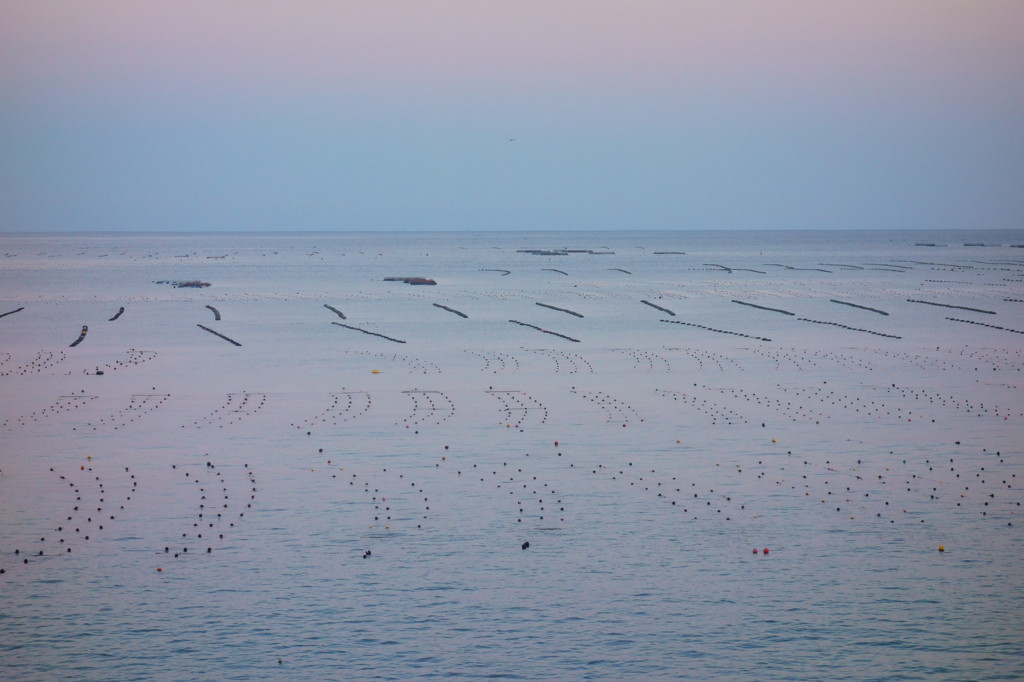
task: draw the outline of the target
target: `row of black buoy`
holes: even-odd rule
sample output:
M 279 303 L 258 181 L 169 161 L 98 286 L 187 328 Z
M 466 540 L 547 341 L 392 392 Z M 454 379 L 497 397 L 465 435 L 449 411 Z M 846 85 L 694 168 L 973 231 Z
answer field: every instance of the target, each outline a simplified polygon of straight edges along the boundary
M 1024 331 L 1013 329 L 1006 327 L 968 320 L 949 317 L 945 317 L 946 320 L 959 322 L 1001 330 L 1019 334 L 1024 334 Z
M 798 320 L 823 325 L 829 325 L 848 330 L 856 331 L 886 338 L 897 339 L 902 339 L 901 336 L 869 330 L 864 328 L 860 328 L 854 327 L 840 323 L 828 321 L 815 320 L 809 318 L 799 317 Z
M 714 328 L 699 324 L 675 320 L 663 320 L 661 322 L 677 324 L 706 330 L 714 332 L 762 341 L 770 341 L 772 340 L 769 338 L 751 335 L 743 333 Z

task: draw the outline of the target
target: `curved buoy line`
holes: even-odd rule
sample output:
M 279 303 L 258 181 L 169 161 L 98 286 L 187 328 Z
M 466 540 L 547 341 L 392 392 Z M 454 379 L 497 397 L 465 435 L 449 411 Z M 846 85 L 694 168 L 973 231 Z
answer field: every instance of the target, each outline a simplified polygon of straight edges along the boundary
M 197 324 L 197 328 L 198 327 L 227 341 L 231 343 L 236 346 L 241 346 L 242 344 L 220 333 L 201 324 Z
M 16 309 L 5 313 L 0 314 L 0 318 L 19 312 L 25 309 L 23 308 L 25 307 L 20 307 Z
M 830 302 L 834 303 L 848 306 L 873 312 L 886 316 L 890 314 L 885 311 L 857 304 L 834 299 L 830 299 Z
M 218 310 L 212 306 L 210 305 L 206 305 L 205 307 L 212 311 L 214 313 L 215 317 L 215 321 L 219 321 L 221 320 L 221 316 Z
M 536 305 L 557 311 L 569 314 L 581 318 L 585 317 L 583 315 L 577 312 L 568 309 L 562 308 L 539 302 L 536 302 Z
M 462 312 L 441 304 L 433 303 L 432 305 L 439 308 L 447 311 L 457 315 L 463 318 L 468 318 L 468 315 Z
M 655 309 L 670 315 L 671 317 L 677 315 L 672 311 L 668 309 L 655 304 L 649 301 L 645 300 L 641 300 L 640 302 L 649 306 Z
M 542 268 L 543 271 L 550 271 L 554 272 L 568 276 L 568 273 L 558 269 L 550 268 Z
M 768 307 L 742 301 L 738 300 L 732 300 L 733 303 L 739 304 L 763 310 L 768 311 L 775 312 L 791 316 L 795 316 L 795 313 L 786 310 Z
M 579 342 L 581 341 L 563 334 L 547 330 L 535 325 L 530 324 L 515 320 L 509 320 L 509 322 L 522 326 L 534 329 L 541 332 L 548 334 L 574 342 Z
M 88 329 L 87 325 L 83 325 L 80 335 L 75 341 L 70 344 L 70 347 L 75 347 L 83 341 L 86 336 Z
M 114 321 L 118 319 L 123 313 L 126 309 L 122 306 L 114 316 L 107 321 Z
M 342 319 L 347 319 L 345 315 L 341 311 L 330 305 L 324 303 L 324 307 L 330 310 L 338 315 Z
M 610 271 L 618 271 L 623 273 L 632 275 L 633 273 L 624 269 L 618 268 L 609 268 Z
M 344 324 L 337 322 L 332 322 L 332 324 L 353 330 L 361 332 L 365 334 L 382 338 L 398 343 L 406 344 L 406 341 L 387 336 L 382 334 L 362 329 L 357 327 Z
M 479 271 L 486 272 L 499 272 L 503 276 L 511 275 L 511 271 L 502 269 L 482 269 Z

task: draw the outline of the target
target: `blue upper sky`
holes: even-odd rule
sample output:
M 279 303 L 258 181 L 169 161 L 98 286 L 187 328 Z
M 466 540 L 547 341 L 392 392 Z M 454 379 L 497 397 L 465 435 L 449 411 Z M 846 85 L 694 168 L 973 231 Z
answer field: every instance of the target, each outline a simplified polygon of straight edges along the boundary
M 121 230 L 309 230 L 1021 228 L 1024 204 L 1024 2 L 1006 1 L 634 0 L 463 0 L 174 2 L 0 0 L 0 231 Z

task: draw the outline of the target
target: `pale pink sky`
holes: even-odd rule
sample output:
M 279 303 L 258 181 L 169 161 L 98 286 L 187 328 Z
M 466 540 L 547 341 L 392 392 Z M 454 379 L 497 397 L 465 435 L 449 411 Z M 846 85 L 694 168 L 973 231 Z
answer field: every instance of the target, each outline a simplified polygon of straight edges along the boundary
M 933 172 L 935 154 L 912 158 L 913 148 L 884 159 L 891 147 L 923 133 L 916 146 L 951 145 L 947 159 L 982 173 L 988 148 L 1020 149 L 1021 139 L 1013 124 L 1024 113 L 1024 1 L 870 0 L 558 1 L 427 1 L 184 2 L 1 0 L 0 5 L 0 95 L 12 105 L 10 125 L 29 136 L 48 136 L 41 122 L 54 117 L 55 135 L 73 134 L 76 110 L 100 128 L 89 133 L 116 158 L 131 153 L 113 137 L 125 116 L 140 124 L 159 116 L 179 115 L 191 126 L 206 127 L 212 136 L 224 122 L 202 112 L 246 122 L 270 115 L 300 139 L 311 118 L 365 127 L 361 139 L 389 136 L 381 121 L 408 131 L 422 120 L 453 120 L 456 131 L 429 125 L 424 134 L 450 134 L 444 158 L 456 158 L 445 191 L 456 194 L 480 159 L 458 159 L 475 142 L 459 138 L 459 130 L 493 120 L 501 135 L 561 135 L 583 123 L 609 140 L 652 129 L 661 140 L 673 123 L 706 127 L 710 141 L 693 150 L 712 170 L 722 164 L 713 149 L 727 139 L 747 140 L 751 165 L 764 164 L 767 152 L 749 147 L 749 141 L 781 140 L 780 155 L 788 137 L 794 157 L 826 156 L 810 167 L 798 164 L 791 171 L 807 180 L 820 173 L 818 165 L 847 151 L 820 144 L 868 125 L 855 151 L 874 138 L 879 156 L 859 159 L 862 169 L 848 180 L 871 184 L 871 165 L 899 163 L 906 174 Z M 978 186 L 977 202 L 1008 201 L 998 183 L 1021 167 L 996 157 L 999 174 Z M 714 206 L 695 213 L 666 206 L 651 221 L 713 220 Z M 946 200 L 955 177 L 940 177 L 910 191 Z M 532 193 L 517 180 L 529 176 L 531 160 L 522 161 L 505 179 L 527 201 Z M 644 153 L 635 146 L 609 151 L 608 165 L 634 159 L 642 173 Z M 45 190 L 14 167 L 0 168 L 1 178 L 13 177 L 33 192 Z M 430 150 L 407 149 L 413 162 L 431 166 Z M 774 217 L 812 223 L 818 210 Z M 673 172 L 654 148 L 652 162 L 660 174 Z M 564 190 L 584 205 L 589 195 L 568 183 Z M 415 179 L 398 175 L 391 179 L 397 192 Z M 1022 206 L 1019 202 L 1001 208 L 1002 223 Z M 487 215 L 483 197 L 476 197 L 473 216 Z M 31 206 L 16 205 L 19 214 L 31 219 Z M 955 211 L 961 220 L 970 213 L 965 203 Z M 744 216 L 722 214 L 723 226 Z M 688 176 L 700 175 L 699 167 L 678 170 Z M 743 157 L 744 152 L 723 148 L 722 154 Z M 913 219 L 923 225 L 927 216 L 917 210 Z M 741 177 L 734 189 L 748 187 Z

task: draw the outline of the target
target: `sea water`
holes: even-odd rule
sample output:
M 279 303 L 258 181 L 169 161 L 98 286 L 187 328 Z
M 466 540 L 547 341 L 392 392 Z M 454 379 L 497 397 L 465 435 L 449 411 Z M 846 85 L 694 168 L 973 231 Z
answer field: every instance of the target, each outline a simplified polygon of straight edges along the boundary
M 2 235 L 0 361 L 0 660 L 4 679 L 836 679 L 1020 679 L 1024 674 L 1021 512 L 1024 334 L 1024 235 L 1020 232 L 750 232 L 158 234 Z M 384 278 L 415 276 L 437 281 L 420 287 Z M 169 283 L 192 280 L 211 286 L 181 289 Z

